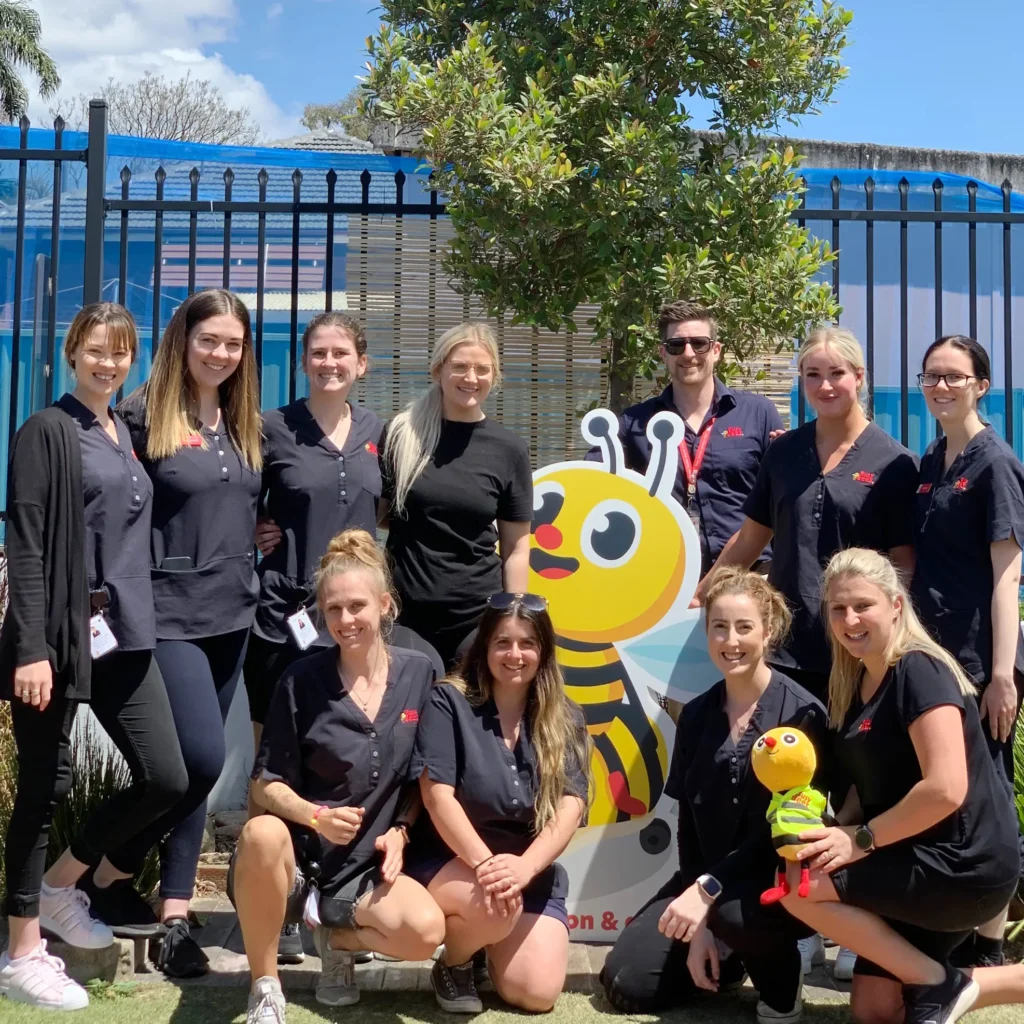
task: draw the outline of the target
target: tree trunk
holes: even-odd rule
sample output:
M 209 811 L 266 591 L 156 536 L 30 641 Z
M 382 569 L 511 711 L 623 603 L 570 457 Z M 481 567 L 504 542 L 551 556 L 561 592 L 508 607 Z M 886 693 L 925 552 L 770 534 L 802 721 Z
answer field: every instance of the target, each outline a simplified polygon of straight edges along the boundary
M 612 338 L 611 343 L 609 365 L 609 407 L 617 416 L 632 403 L 633 395 L 633 380 L 627 369 L 623 374 L 625 340 L 620 338 Z

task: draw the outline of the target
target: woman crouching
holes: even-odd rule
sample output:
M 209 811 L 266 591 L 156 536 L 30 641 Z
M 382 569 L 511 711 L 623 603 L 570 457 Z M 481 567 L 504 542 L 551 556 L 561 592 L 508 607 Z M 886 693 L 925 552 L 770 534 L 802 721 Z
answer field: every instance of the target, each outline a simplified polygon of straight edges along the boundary
M 353 1005 L 360 997 L 354 979 L 354 950 L 370 950 L 408 961 L 428 958 L 443 938 L 445 918 L 423 886 L 402 873 L 403 851 L 420 805 L 417 785 L 405 786 L 419 720 L 429 698 L 435 674 L 429 659 L 419 652 L 387 646 L 381 628 L 395 613 L 383 555 L 369 533 L 348 529 L 332 539 L 317 575 L 318 602 L 335 645 L 296 662 L 287 669 L 274 691 L 253 772 L 252 797 L 267 813 L 246 822 L 229 872 L 228 889 L 238 914 L 253 981 L 247 1024 L 284 1024 L 284 1001 L 277 974 L 277 941 L 283 925 L 311 919 L 311 904 L 317 903 L 314 940 L 323 964 L 315 998 L 328 1006 Z M 318 889 L 318 900 L 310 900 L 311 887 Z
M 478 950 L 486 950 L 489 972 L 499 995 L 510 1005 L 536 1012 L 551 1010 L 564 985 L 568 958 L 567 873 L 556 861 L 583 820 L 588 796 L 589 747 L 581 709 L 565 696 L 563 679 L 555 659 L 555 634 L 543 599 L 532 594 L 493 594 L 462 666 L 463 675 L 435 688 L 423 716 L 410 775 L 419 778 L 424 805 L 430 813 L 417 824 L 408 871 L 425 885 L 446 916 L 445 947 L 430 976 L 439 1005 L 448 1012 L 477 1013 L 483 1009 L 475 987 L 473 957 Z

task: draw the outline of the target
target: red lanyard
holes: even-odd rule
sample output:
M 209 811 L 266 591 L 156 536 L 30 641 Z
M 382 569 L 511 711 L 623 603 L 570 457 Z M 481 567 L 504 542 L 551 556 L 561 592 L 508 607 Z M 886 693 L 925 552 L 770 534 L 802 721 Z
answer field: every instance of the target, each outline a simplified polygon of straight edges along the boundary
M 699 435 L 699 440 L 695 454 L 691 457 L 688 444 L 685 438 L 679 445 L 680 454 L 687 483 L 688 500 L 691 500 L 696 493 L 696 482 L 705 457 L 711 434 L 711 429 L 715 422 L 716 417 L 711 417 L 703 427 Z

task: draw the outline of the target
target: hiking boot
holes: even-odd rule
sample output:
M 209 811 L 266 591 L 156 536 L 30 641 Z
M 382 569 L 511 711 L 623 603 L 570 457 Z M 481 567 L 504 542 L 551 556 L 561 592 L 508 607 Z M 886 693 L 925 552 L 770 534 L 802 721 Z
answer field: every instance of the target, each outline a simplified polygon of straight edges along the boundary
M 322 1004 L 332 1006 L 349 1006 L 359 1002 L 360 993 L 355 981 L 355 953 L 344 950 L 335 950 L 330 948 L 330 929 L 320 925 L 314 932 L 314 940 L 318 954 L 321 960 L 321 972 L 316 986 L 315 999 Z

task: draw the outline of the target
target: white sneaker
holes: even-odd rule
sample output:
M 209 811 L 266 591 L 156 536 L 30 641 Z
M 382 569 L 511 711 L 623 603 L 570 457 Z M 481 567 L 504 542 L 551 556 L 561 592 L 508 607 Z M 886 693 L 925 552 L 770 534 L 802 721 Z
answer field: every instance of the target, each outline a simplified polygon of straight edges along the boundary
M 43 882 L 41 889 L 39 922 L 42 929 L 72 946 L 87 949 L 99 949 L 108 947 L 114 943 L 114 935 L 106 924 L 92 917 L 90 913 L 90 898 L 85 892 L 75 887 L 52 888 Z
M 316 984 L 315 999 L 322 1004 L 332 1006 L 347 1006 L 359 1003 L 360 993 L 355 981 L 355 954 L 349 951 L 332 949 L 329 944 L 330 930 L 322 925 L 314 929 L 314 943 L 321 960 L 321 972 Z
M 42 940 L 37 948 L 23 957 L 12 959 L 6 949 L 0 958 L 0 996 L 5 996 L 12 1001 L 31 1005 L 41 1009 L 60 1010 L 75 1010 L 87 1007 L 89 1001 L 86 991 L 66 975 L 64 962 L 57 957 L 46 954 L 46 941 Z
M 826 957 L 823 939 L 818 933 L 808 938 L 798 940 L 798 947 L 801 955 L 802 969 L 804 975 L 810 974 L 814 967 L 824 964 Z
M 263 977 L 257 980 L 249 996 L 248 1000 L 246 1024 L 285 1024 L 286 1006 L 285 1001 L 279 980 L 271 977 Z
M 854 974 L 854 969 L 858 955 L 846 947 L 840 947 L 833 968 L 833 979 L 843 981 L 851 981 Z
M 774 1010 L 762 1001 L 758 1001 L 756 1009 L 758 1024 L 795 1024 L 800 1018 L 802 1014 L 802 1002 L 801 993 L 798 992 L 793 1008 L 786 1012 Z

